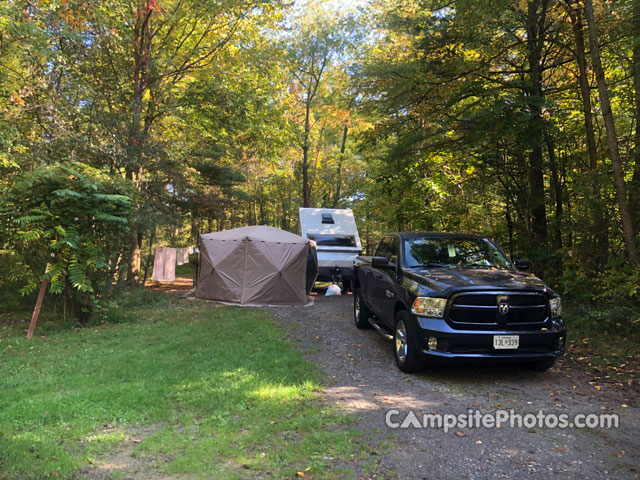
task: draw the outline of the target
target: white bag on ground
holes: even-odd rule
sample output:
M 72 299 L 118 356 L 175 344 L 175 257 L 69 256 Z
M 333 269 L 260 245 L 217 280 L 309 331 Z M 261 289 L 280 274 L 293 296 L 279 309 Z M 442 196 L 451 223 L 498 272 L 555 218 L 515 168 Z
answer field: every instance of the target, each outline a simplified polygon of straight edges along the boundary
M 341 290 L 339 286 L 335 284 L 331 284 L 327 289 L 325 296 L 340 296 L 341 294 Z

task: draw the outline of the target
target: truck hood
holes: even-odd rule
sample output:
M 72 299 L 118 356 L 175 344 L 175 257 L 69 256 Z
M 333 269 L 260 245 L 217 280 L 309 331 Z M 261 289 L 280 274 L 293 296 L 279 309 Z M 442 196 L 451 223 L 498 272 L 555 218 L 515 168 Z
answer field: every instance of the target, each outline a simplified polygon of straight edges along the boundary
M 414 268 L 406 270 L 412 280 L 420 285 L 439 292 L 443 292 L 449 289 L 455 289 L 463 287 L 487 287 L 493 289 L 547 289 L 544 283 L 537 276 L 516 270 L 489 268 L 453 266 L 449 267 Z

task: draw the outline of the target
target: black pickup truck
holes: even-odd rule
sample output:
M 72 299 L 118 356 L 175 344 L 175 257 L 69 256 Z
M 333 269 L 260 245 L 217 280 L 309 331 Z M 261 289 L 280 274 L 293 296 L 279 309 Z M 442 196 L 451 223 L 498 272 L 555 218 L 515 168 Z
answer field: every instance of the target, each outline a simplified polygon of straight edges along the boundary
M 392 342 L 397 366 L 406 373 L 423 369 L 433 358 L 490 358 L 522 362 L 541 370 L 549 369 L 564 350 L 566 331 L 561 315 L 561 298 L 534 275 L 521 271 L 529 268 L 527 260 L 511 262 L 494 243 L 487 239 L 472 235 L 435 233 L 397 233 L 383 236 L 373 257 L 359 256 L 354 268 L 354 317 L 356 327 L 361 329 L 374 327 Z

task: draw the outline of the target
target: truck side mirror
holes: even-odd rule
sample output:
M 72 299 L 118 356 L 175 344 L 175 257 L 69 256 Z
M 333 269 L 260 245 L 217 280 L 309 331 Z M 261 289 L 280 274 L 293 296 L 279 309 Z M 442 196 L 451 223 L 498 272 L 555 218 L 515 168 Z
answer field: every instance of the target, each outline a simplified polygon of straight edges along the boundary
M 531 266 L 529 260 L 525 258 L 517 258 L 519 259 L 515 259 L 514 264 L 516 268 L 516 269 L 524 271 L 529 270 Z
M 389 267 L 389 261 L 386 257 L 382 257 L 376 256 L 372 258 L 371 263 L 372 267 L 376 268 L 380 268 L 384 269 Z

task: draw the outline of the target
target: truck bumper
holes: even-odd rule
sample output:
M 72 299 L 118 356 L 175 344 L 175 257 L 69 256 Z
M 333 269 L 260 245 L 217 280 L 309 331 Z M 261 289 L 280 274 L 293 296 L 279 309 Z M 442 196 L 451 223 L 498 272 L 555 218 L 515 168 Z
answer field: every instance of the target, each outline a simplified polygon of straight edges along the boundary
M 566 329 L 561 320 L 552 322 L 551 327 L 545 330 L 505 330 L 479 331 L 454 329 L 442 319 L 416 317 L 418 337 L 418 347 L 423 356 L 430 357 L 469 359 L 477 359 L 481 358 L 520 361 L 537 361 L 555 358 L 563 354 L 566 340 Z M 518 336 L 519 342 L 518 348 L 510 349 L 494 349 L 494 339 L 495 335 L 503 335 Z M 430 348 L 429 339 L 433 340 Z M 436 346 L 432 345 L 436 338 Z

